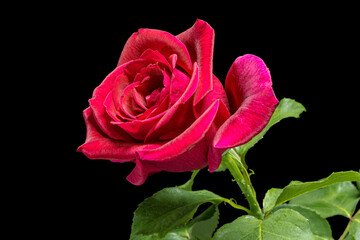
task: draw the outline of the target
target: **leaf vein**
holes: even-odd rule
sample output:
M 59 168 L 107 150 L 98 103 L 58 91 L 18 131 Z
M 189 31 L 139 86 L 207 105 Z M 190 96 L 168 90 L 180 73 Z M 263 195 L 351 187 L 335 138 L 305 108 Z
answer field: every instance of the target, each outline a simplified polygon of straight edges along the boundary
M 172 213 L 178 211 L 181 209 L 186 209 L 186 208 L 194 206 L 194 208 L 196 208 L 203 204 L 207 202 L 212 202 L 212 200 L 217 200 L 215 199 L 210 199 L 208 200 L 204 200 L 200 202 L 191 203 L 187 204 L 177 207 L 174 208 L 169 211 L 164 212 L 163 214 L 159 215 L 154 218 L 155 217 L 151 217 L 150 216 L 149 221 L 154 222 L 156 220 L 163 218 L 165 216 L 174 214 Z
M 263 239 L 262 236 L 262 223 L 264 222 L 260 222 L 259 227 L 259 238 L 260 240 Z
M 330 205 L 331 205 L 339 209 L 344 212 L 345 212 L 349 219 L 350 217 L 351 219 L 351 214 L 344 208 L 339 205 L 336 204 L 329 201 L 325 199 L 323 201 L 329 204 Z
M 314 234 L 313 235 L 317 238 L 326 240 L 330 240 L 332 239 L 327 238 Z
M 271 232 L 263 230 L 262 231 L 262 232 L 274 235 L 278 237 L 280 237 L 284 239 L 286 239 L 293 240 L 290 238 L 288 238 L 282 235 L 281 235 Z

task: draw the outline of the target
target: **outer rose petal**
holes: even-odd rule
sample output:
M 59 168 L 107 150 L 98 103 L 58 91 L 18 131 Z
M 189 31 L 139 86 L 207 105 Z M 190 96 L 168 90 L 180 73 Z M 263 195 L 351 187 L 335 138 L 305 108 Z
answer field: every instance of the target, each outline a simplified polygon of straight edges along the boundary
M 253 55 L 245 55 L 236 59 L 229 71 L 226 78 L 225 87 L 229 100 L 231 113 L 233 114 L 220 128 L 215 137 L 213 144 L 215 148 L 232 148 L 243 144 L 249 141 L 265 127 L 269 120 L 278 103 L 273 91 L 270 73 L 265 64 L 261 59 Z
M 94 118 L 94 116 L 91 107 L 84 110 L 83 114 L 86 125 L 87 130 L 85 143 L 78 148 L 77 151 L 84 153 L 88 158 L 93 159 L 105 159 L 113 161 L 122 162 L 132 161 L 136 159 L 136 152 L 143 149 L 148 148 L 153 148 L 161 146 L 155 143 L 151 144 L 133 143 L 126 143 L 112 139 L 108 138 L 104 134 L 98 126 Z
M 214 136 L 217 131 L 219 126 L 223 123 L 224 116 L 229 117 L 230 115 L 225 104 L 221 101 L 217 100 L 219 103 L 218 110 L 215 118 L 212 124 L 207 131 L 204 137 L 190 149 L 182 154 L 176 157 L 169 160 L 161 161 L 143 161 L 148 162 L 153 166 L 166 171 L 174 172 L 191 171 L 202 168 L 208 165 L 211 172 L 217 169 L 221 161 L 221 155 L 226 150 L 220 149 L 215 149 L 211 147 L 212 142 Z M 222 123 L 218 126 L 217 121 Z
M 168 172 L 178 172 L 191 171 L 201 169 L 207 166 L 208 162 L 207 155 L 213 139 L 215 132 L 210 128 L 202 139 L 191 148 L 187 151 L 180 155 L 171 159 L 164 161 L 152 161 L 144 160 L 143 162 L 149 163 L 153 166 Z
M 143 52 L 150 48 L 150 49 L 158 51 L 162 54 L 168 59 L 172 54 L 177 54 L 177 64 L 183 68 L 184 68 L 186 72 L 191 73 L 192 67 L 192 63 L 188 52 L 186 48 L 182 42 L 174 36 L 167 32 L 158 30 L 150 29 L 141 29 L 136 33 L 135 33 L 130 37 L 126 43 L 119 59 L 118 66 L 132 60 L 137 59 L 141 56 Z
M 229 111 L 229 105 L 227 96 L 225 91 L 221 83 L 214 74 L 213 76 L 213 90 L 204 97 L 195 107 L 195 112 L 197 117 L 202 115 L 205 110 L 207 109 L 210 104 L 219 99 L 220 103 L 217 115 L 213 123 L 212 129 L 208 130 L 213 132 L 212 136 L 211 141 L 217 131 L 222 125 L 231 115 Z M 217 149 L 213 148 L 210 143 L 210 148 L 208 152 L 208 165 L 210 172 L 212 172 L 217 169 L 221 162 L 221 156 L 225 149 Z
M 212 71 L 213 69 L 213 60 L 214 38 L 215 34 L 213 29 L 206 22 L 201 20 L 197 20 L 195 24 L 191 28 L 180 34 L 176 37 L 184 43 L 188 50 L 190 54 L 191 60 L 198 63 L 199 67 L 199 76 L 201 80 L 198 87 L 197 91 L 195 95 L 194 105 L 196 105 L 208 92 L 212 90 L 213 86 L 212 76 L 213 77 Z
M 211 145 L 210 145 L 208 153 L 208 163 L 209 171 L 212 172 L 216 170 L 219 166 L 221 162 L 222 158 L 222 153 L 227 149 L 219 149 L 215 148 Z M 221 100 L 220 103 L 217 115 L 215 119 L 211 130 L 214 132 L 212 141 L 218 130 L 227 119 L 231 116 L 227 107 Z
M 168 142 L 160 147 L 151 149 L 145 149 L 138 152 L 141 159 L 144 160 L 158 161 L 161 162 L 169 160 L 179 156 L 187 151 L 193 147 L 201 140 L 202 140 L 212 125 L 217 113 L 219 105 L 219 101 L 217 101 L 212 104 L 204 114 L 199 118 L 186 130 L 176 138 Z M 195 162 L 200 160 L 195 158 L 193 160 L 193 164 L 197 164 Z M 178 169 L 172 169 L 172 171 L 176 171 Z
M 127 177 L 126 179 L 133 184 L 138 186 L 143 184 L 147 178 L 149 176 L 156 173 L 161 171 L 161 170 L 157 168 L 146 162 L 141 161 L 138 156 L 136 160 L 136 165 L 134 169 L 132 171 Z

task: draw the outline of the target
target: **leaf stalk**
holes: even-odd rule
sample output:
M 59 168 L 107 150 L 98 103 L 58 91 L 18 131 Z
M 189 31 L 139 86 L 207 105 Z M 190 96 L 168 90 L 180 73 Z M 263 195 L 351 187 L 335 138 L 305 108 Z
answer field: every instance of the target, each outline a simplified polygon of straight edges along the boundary
M 348 235 L 351 225 L 352 222 L 355 217 L 360 214 L 360 210 L 358 210 L 354 216 L 350 218 L 350 220 L 342 235 L 340 236 L 339 240 L 344 240 L 347 235 Z

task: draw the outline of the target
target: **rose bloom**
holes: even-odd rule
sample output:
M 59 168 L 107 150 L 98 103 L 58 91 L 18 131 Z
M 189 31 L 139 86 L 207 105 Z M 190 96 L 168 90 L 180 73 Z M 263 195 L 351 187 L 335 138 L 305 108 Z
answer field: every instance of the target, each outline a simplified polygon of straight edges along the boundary
M 198 170 L 207 166 L 211 172 L 217 169 L 221 161 L 221 154 L 226 150 L 246 143 L 266 126 L 278 102 L 273 92 L 269 70 L 261 59 L 253 55 L 245 55 L 237 58 L 230 68 L 225 81 L 225 88 L 212 72 L 213 66 L 214 30 L 204 21 L 198 20 L 191 28 L 176 36 L 163 31 L 150 29 L 141 29 L 130 37 L 124 47 L 117 66 L 94 91 L 88 107 L 83 113 L 87 131 L 85 143 L 77 149 L 91 159 L 104 159 L 116 162 L 132 162 L 137 164 L 127 178 L 132 184 L 142 185 L 148 176 L 161 171 L 178 172 Z

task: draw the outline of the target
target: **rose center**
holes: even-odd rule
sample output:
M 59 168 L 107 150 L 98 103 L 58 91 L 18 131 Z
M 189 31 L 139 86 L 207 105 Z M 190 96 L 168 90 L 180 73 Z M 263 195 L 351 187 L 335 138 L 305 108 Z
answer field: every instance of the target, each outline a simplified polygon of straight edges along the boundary
M 156 89 L 155 90 L 145 97 L 145 100 L 148 108 L 152 107 L 153 106 L 158 104 L 160 99 L 161 93 L 164 89 L 163 87 L 160 87 Z

